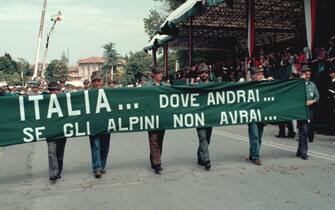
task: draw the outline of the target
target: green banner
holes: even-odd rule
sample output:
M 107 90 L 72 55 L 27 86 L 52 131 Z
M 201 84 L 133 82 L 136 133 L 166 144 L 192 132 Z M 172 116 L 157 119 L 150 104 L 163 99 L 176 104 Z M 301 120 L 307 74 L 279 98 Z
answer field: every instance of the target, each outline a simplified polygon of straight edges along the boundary
M 306 96 L 305 83 L 301 80 L 234 83 L 218 83 L 207 85 L 185 86 L 170 86 L 112 89 L 104 89 L 65 93 L 57 95 L 44 95 L 9 97 L 0 97 L 0 146 L 4 146 L 41 141 L 47 138 L 73 137 L 93 135 L 102 132 L 130 132 L 165 129 L 176 129 L 202 127 L 213 127 L 229 125 L 247 124 L 253 122 L 274 122 L 301 119 L 307 119 Z

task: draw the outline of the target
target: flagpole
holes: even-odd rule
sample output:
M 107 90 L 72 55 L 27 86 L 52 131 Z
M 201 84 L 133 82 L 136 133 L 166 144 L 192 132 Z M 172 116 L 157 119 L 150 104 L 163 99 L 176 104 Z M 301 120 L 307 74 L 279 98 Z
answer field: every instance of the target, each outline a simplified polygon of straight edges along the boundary
M 40 25 L 38 37 L 38 42 L 36 52 L 35 65 L 34 70 L 33 79 L 36 79 L 37 77 L 38 71 L 39 57 L 41 45 L 43 31 L 44 23 L 46 8 L 47 0 L 44 0 L 42 11 L 40 23 Z

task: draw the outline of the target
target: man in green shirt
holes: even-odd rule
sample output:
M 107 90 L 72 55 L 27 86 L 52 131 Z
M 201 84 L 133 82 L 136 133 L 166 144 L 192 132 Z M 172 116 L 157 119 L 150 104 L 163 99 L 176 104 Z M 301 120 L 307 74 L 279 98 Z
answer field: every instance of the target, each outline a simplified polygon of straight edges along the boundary
M 317 103 L 318 103 L 319 99 L 319 93 L 316 86 L 313 82 L 310 81 L 311 75 L 311 68 L 306 65 L 302 67 L 302 71 L 301 78 L 305 79 L 306 89 L 306 105 L 308 108 L 308 120 L 298 120 L 297 125 L 298 123 L 299 135 L 299 143 L 297 153 L 297 157 L 301 157 L 302 159 L 307 160 L 308 158 L 307 151 L 308 153 L 308 147 L 307 138 L 309 138 L 309 141 L 312 142 L 314 137 L 314 129 L 313 122 L 314 108 Z

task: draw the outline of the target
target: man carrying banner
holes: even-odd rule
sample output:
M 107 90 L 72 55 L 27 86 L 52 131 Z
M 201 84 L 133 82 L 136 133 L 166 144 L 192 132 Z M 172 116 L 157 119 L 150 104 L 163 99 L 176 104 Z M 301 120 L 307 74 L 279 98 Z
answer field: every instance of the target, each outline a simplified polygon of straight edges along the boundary
M 210 170 L 211 166 L 211 164 L 209 154 L 208 146 L 210 143 L 211 136 L 212 132 L 212 127 L 207 127 L 203 128 L 196 128 L 199 141 L 199 145 L 197 154 L 198 158 L 198 164 L 205 167 L 206 170 Z M 200 77 L 199 84 L 208 84 L 212 82 L 209 79 L 210 74 L 210 70 L 207 66 L 206 64 L 201 64 L 199 67 L 199 75 Z
M 155 172 L 156 174 L 160 174 L 163 169 L 161 166 L 161 156 L 162 152 L 163 142 L 165 131 L 166 130 L 156 130 L 154 131 L 149 131 L 148 133 L 149 139 L 150 155 L 150 159 L 151 167 Z M 162 72 L 159 68 L 155 66 L 151 66 L 152 77 L 152 81 L 148 81 L 145 85 L 146 86 L 162 86 L 167 85 L 166 83 L 162 82 L 163 76 L 162 77 Z
M 5 96 L 6 94 L 6 89 L 5 84 L 4 86 L 1 82 L 0 84 L 0 96 Z
M 92 161 L 92 166 L 94 175 L 96 178 L 100 178 L 102 174 L 106 174 L 105 168 L 106 166 L 110 143 L 110 134 L 106 132 L 103 132 L 93 136 L 89 136 L 91 149 Z M 103 73 L 99 71 L 97 71 L 92 73 L 91 78 L 91 85 L 93 89 L 98 89 L 103 88 Z
M 34 80 L 28 82 L 28 87 L 32 88 L 31 89 L 30 93 L 29 91 L 27 95 L 39 95 L 42 93 L 39 91 L 39 87 L 40 83 L 38 81 Z
M 49 179 L 51 183 L 55 183 L 57 180 L 61 178 L 61 175 L 63 167 L 64 149 L 65 151 L 66 138 L 50 139 L 47 138 L 46 141 L 47 141 L 48 149 L 49 169 Z M 52 82 L 48 84 L 48 89 L 51 95 L 52 94 L 59 94 L 63 91 L 61 91 L 61 86 L 56 82 Z
M 249 157 L 248 159 L 254 163 L 256 165 L 261 165 L 262 163 L 260 159 L 260 155 L 259 153 L 262 141 L 262 138 L 265 124 L 263 123 L 257 123 L 253 122 L 253 123 L 248 124 L 248 130 L 250 147 L 249 152 Z M 263 68 L 261 67 L 252 67 L 251 70 L 251 80 L 254 81 L 261 81 L 265 80 L 264 75 Z M 274 78 L 270 77 L 266 80 L 274 80 L 272 79 Z
M 306 104 L 308 108 L 308 120 L 298 120 L 297 125 L 298 123 L 299 135 L 299 140 L 298 149 L 296 155 L 297 157 L 301 157 L 304 161 L 308 159 L 307 151 L 308 153 L 308 147 L 307 138 L 309 138 L 309 141 L 312 142 L 314 137 L 314 129 L 313 124 L 314 108 L 317 103 L 318 103 L 319 99 L 319 93 L 316 86 L 313 82 L 310 81 L 311 75 L 311 68 L 306 65 L 302 67 L 302 73 L 301 77 L 305 80 L 306 88 L 306 100 L 307 98 Z

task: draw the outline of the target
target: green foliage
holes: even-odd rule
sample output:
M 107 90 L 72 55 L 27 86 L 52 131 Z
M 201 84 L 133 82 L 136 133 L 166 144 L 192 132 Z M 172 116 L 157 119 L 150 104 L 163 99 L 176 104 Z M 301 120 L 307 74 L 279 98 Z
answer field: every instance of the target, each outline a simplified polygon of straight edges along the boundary
M 149 36 L 150 41 L 156 34 L 156 32 L 159 28 L 162 23 L 163 25 L 164 20 L 165 20 L 164 16 L 163 16 L 156 10 L 150 10 L 149 15 L 147 18 L 144 18 L 144 25 L 145 31 Z
M 178 55 L 176 51 L 172 50 L 170 50 L 169 53 L 168 58 L 168 62 L 169 70 L 170 74 L 173 74 L 175 70 L 175 66 L 176 62 L 178 59 L 177 55 Z M 157 59 L 157 64 L 160 68 L 164 69 L 165 68 L 164 63 L 164 56 L 162 56 Z M 165 77 L 165 72 L 164 75 Z
M 6 81 L 8 85 L 19 85 L 21 84 L 21 80 L 20 75 L 16 72 L 12 74 L 6 74 L 2 71 L 0 71 L 0 81 Z
M 145 75 L 146 72 L 150 71 L 149 67 L 152 63 L 152 59 L 150 55 L 149 54 L 142 51 L 141 51 L 134 53 L 130 52 L 130 54 L 128 58 L 127 63 L 125 67 L 125 73 L 124 77 L 121 82 L 124 84 L 135 84 L 137 80 L 140 76 Z
M 5 55 L 0 57 L 0 72 L 3 72 L 5 74 L 13 74 L 18 72 L 17 64 L 8 53 L 5 53 Z
M 104 78 L 107 78 L 110 73 L 110 71 L 113 66 L 115 72 L 116 68 L 116 66 L 118 62 L 119 55 L 116 50 L 115 47 L 115 43 L 110 42 L 104 45 L 103 46 L 104 51 L 103 55 L 106 60 L 105 64 L 102 66 L 102 70 L 104 73 Z
M 111 66 L 115 66 L 117 63 L 119 54 L 117 52 L 115 48 L 115 43 L 109 42 L 109 43 L 104 45 L 103 47 L 104 51 L 103 55 L 106 59 L 106 65 L 109 65 L 111 68 Z
M 176 9 L 182 4 L 187 1 L 185 0 L 153 0 L 156 1 L 165 3 L 166 7 L 165 7 L 168 12 L 170 12 Z
M 68 69 L 67 62 L 63 59 L 59 60 L 52 60 L 50 64 L 48 66 L 46 70 L 46 75 L 45 73 L 46 79 L 50 82 L 56 82 L 60 80 L 66 80 L 68 75 Z
M 156 36 L 156 32 L 159 28 L 161 24 L 165 21 L 167 14 L 168 14 L 173 11 L 186 1 L 187 0 L 152 0 L 154 1 L 163 3 L 162 7 L 159 9 L 154 9 L 150 10 L 148 17 L 144 18 L 144 28 L 149 37 L 149 39 L 152 39 L 155 34 Z
M 26 60 L 19 58 L 18 61 L 14 61 L 10 55 L 11 54 L 5 53 L 5 55 L 0 57 L 0 81 L 5 81 L 10 85 L 19 85 L 28 80 L 29 74 L 26 72 L 29 72 L 29 64 Z M 21 75 L 23 72 L 23 82 L 21 76 Z
M 18 70 L 19 74 L 20 81 L 22 76 L 23 81 L 21 82 L 25 83 L 29 80 L 29 76 L 30 78 L 33 74 L 33 73 L 29 68 L 29 64 L 27 60 L 20 58 L 19 57 L 17 64 L 17 65 Z
M 68 64 L 68 59 L 65 52 L 64 53 L 63 51 L 61 56 L 60 61 L 65 63 Z

